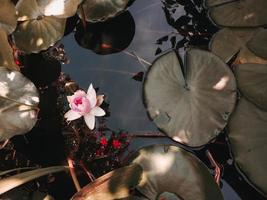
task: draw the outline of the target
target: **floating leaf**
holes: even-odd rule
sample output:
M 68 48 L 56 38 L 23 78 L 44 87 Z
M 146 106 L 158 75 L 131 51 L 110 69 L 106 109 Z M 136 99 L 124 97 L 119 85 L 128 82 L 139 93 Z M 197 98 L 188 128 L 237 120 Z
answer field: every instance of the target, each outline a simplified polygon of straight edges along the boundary
M 111 0 L 113 1 L 107 0 L 100 0 L 102 1 L 96 0 L 85 0 L 81 5 L 81 6 L 78 10 L 78 14 L 81 19 L 83 18 L 83 14 L 85 16 L 85 20 L 89 22 L 97 22 L 104 21 L 110 18 L 112 18 L 124 11 L 127 7 L 129 0 Z
M 78 5 L 83 1 L 81 0 L 36 0 L 41 11 L 45 16 L 53 16 L 61 18 L 67 18 L 72 16 L 75 15 L 78 8 Z
M 266 29 L 262 29 L 264 30 L 259 31 L 248 43 L 247 45 L 249 49 L 253 52 L 258 56 L 263 58 L 267 60 L 267 31 Z
M 244 28 L 240 29 L 236 28 L 235 29 L 231 28 L 225 28 L 223 29 L 222 29 L 214 35 L 209 45 L 212 52 L 220 57 L 224 62 L 228 63 L 235 54 L 238 53 L 235 63 L 241 64 L 244 63 L 257 63 L 262 64 L 267 63 L 267 60 L 265 60 L 257 56 L 247 48 L 247 42 L 253 38 L 254 38 L 257 33 L 262 29 L 258 28 Z
M 0 51 L 0 66 L 2 66 L 6 67 L 11 70 L 19 70 L 19 67 L 15 64 L 13 55 L 13 51 L 11 47 L 8 42 L 8 38 L 6 32 L 0 29 L 0 42 L 1 46 Z
M 143 169 L 142 179 L 136 188 L 142 194 L 149 199 L 159 199 L 158 196 L 161 195 L 167 196 L 166 192 L 171 193 L 179 199 L 192 200 L 218 200 L 223 199 L 220 189 L 215 182 L 206 166 L 196 157 L 181 148 L 173 146 L 156 145 L 158 146 L 151 146 L 141 149 L 136 157 L 132 162 L 134 164 L 139 164 Z
M 0 13 L 0 29 L 3 29 L 7 34 L 11 34 L 15 29 L 17 25 L 17 19 L 15 7 L 11 0 L 1 0 Z
M 53 166 L 55 167 L 50 167 L 39 169 L 34 170 L 22 173 L 0 180 L 0 194 L 2 194 L 25 183 L 27 182 L 48 174 L 62 171 L 68 169 L 67 167 L 63 166 Z
M 23 51 L 27 53 L 31 53 L 32 52 L 36 53 L 42 50 L 45 50 L 56 43 L 57 41 L 63 37 L 66 23 L 66 19 L 62 19 L 51 16 L 46 16 L 42 13 L 40 8 L 35 0 L 21 0 L 17 3 L 16 8 L 18 11 L 19 16 L 18 20 L 21 22 L 18 26 L 16 30 L 13 34 L 15 43 L 18 48 Z
M 209 16 L 215 24 L 219 26 L 234 27 L 254 27 L 263 26 L 267 25 L 267 15 L 266 11 L 267 5 L 267 0 L 257 0 L 257 2 L 254 0 L 231 0 L 233 1 L 227 0 L 206 0 L 205 4 L 209 9 Z
M 37 120 L 37 107 L 39 100 L 39 98 L 37 90 L 33 83 L 31 82 L 18 71 L 10 71 L 4 67 L 0 67 L 0 129 L 0 141 L 11 138 L 15 135 L 23 134 L 31 130 L 35 124 Z
M 135 23 L 133 18 L 131 14 L 127 11 L 114 18 L 104 22 L 98 23 L 86 23 L 86 30 L 81 22 L 77 25 L 75 34 L 75 38 L 78 44 L 86 49 L 90 49 L 96 53 L 103 55 L 120 52 L 129 46 L 134 36 L 135 32 Z
M 263 65 L 259 64 L 253 64 L 247 63 L 249 64 L 242 64 L 237 66 L 235 72 L 238 86 L 242 94 L 249 100 L 260 108 L 266 111 L 267 111 L 267 64 Z
M 97 179 L 83 188 L 82 190 L 73 196 L 72 200 L 87 200 L 91 199 L 98 200 L 109 200 L 122 199 L 137 200 L 160 199 L 158 196 L 167 198 L 171 196 L 177 199 L 196 200 L 194 199 L 203 200 L 219 200 L 223 198 L 219 188 L 216 184 L 208 170 L 195 156 L 176 146 L 166 146 L 160 145 L 158 146 L 150 146 L 140 150 L 139 154 L 135 155 L 133 160 L 130 165 L 113 171 Z
M 86 186 L 80 191 L 74 195 L 71 199 L 74 200 L 87 200 L 91 199 L 98 200 L 111 200 L 120 199 L 124 198 L 129 197 L 131 189 L 135 188 L 141 179 L 142 169 L 139 165 L 134 165 L 129 166 L 118 169 L 110 172 L 102 176 Z
M 235 161 L 241 170 L 252 183 L 259 189 L 264 193 L 265 197 L 267 197 L 267 174 L 266 176 L 267 160 L 266 158 L 267 150 L 266 146 L 267 136 L 266 132 L 267 128 L 267 113 L 259 109 L 254 105 L 248 101 L 244 98 L 241 98 L 234 113 L 233 114 L 229 123 L 229 139 Z
M 144 83 L 144 99 L 149 115 L 159 128 L 175 140 L 190 146 L 200 146 L 207 143 L 219 134 L 226 124 L 229 116 L 234 108 L 236 99 L 236 85 L 234 77 L 231 71 L 223 61 L 212 53 L 202 50 L 192 49 L 186 52 L 185 61 L 186 65 L 183 71 L 178 59 L 176 53 L 172 51 L 158 58 L 150 68 Z

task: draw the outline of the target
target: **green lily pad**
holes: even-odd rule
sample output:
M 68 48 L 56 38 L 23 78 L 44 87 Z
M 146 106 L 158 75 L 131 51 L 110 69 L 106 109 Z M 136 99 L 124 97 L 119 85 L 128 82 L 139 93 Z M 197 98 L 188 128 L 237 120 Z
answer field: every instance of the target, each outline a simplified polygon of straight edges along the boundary
M 40 8 L 35 0 L 21 0 L 17 3 L 16 7 L 19 16 L 18 20 L 21 22 L 18 26 L 16 30 L 13 34 L 15 43 L 18 48 L 23 51 L 27 53 L 37 53 L 42 50 L 46 50 L 47 49 L 54 44 L 63 37 L 66 23 L 66 19 L 59 18 L 52 16 L 46 16 L 42 13 Z
M 97 179 L 83 188 L 71 198 L 74 200 L 92 200 L 113 200 L 120 199 L 135 200 L 162 199 L 163 197 L 172 200 L 196 200 L 194 199 L 203 200 L 219 200 L 223 199 L 221 192 L 206 166 L 197 158 L 190 153 L 176 146 L 169 146 L 160 145 L 156 146 L 151 146 L 143 148 L 137 154 L 133 156 L 130 165 L 113 171 Z
M 247 45 L 249 49 L 257 55 L 257 56 L 262 57 L 262 58 L 267 60 L 267 31 L 266 29 L 260 30 L 262 31 L 257 32 L 256 36 L 251 39 L 248 43 Z
M 173 146 L 156 145 L 158 146 L 151 146 L 141 149 L 132 162 L 133 163 L 142 166 L 143 170 L 142 179 L 136 188 L 142 194 L 149 199 L 159 199 L 158 196 L 167 195 L 166 193 L 172 193 L 176 199 L 191 200 L 218 200 L 223 199 L 221 192 L 206 166 L 196 157 L 181 148 Z
M 11 70 L 19 70 L 19 67 L 15 64 L 13 55 L 13 51 L 11 47 L 8 42 L 8 37 L 5 31 L 0 29 L 0 42 L 1 46 L 0 51 L 0 66 L 2 66 L 6 67 Z
M 235 58 L 235 63 L 241 64 L 246 63 L 252 63 L 267 64 L 267 59 L 265 60 L 257 56 L 247 48 L 247 42 L 254 38 L 260 30 L 263 30 L 260 28 L 224 28 L 219 31 L 215 34 L 210 42 L 209 47 L 212 52 L 220 57 L 223 61 L 227 63 L 238 53 L 236 60 Z
M 17 71 L 11 71 L 4 67 L 0 67 L 0 129 L 0 141 L 3 141 L 17 135 L 23 134 L 31 130 L 37 121 L 37 108 L 39 100 L 39 96 L 36 88 L 32 82 L 30 81 L 19 72 Z
M 267 111 L 267 64 L 263 65 L 259 64 L 248 64 L 250 63 L 246 64 L 238 65 L 235 70 L 236 77 L 238 86 L 242 94 L 249 100 L 260 108 L 266 111 Z
M 142 172 L 142 168 L 138 165 L 134 164 L 135 165 L 131 165 L 118 169 L 114 170 L 98 178 L 93 182 L 82 188 L 82 190 L 75 194 L 71 199 L 74 200 L 88 200 L 92 199 L 97 200 L 112 200 L 119 199 L 128 198 L 130 194 L 130 190 L 136 187 L 140 181 L 141 179 Z
M 177 141 L 186 145 L 194 147 L 204 145 L 217 136 L 226 125 L 229 117 L 234 108 L 236 100 L 236 85 L 234 75 L 225 63 L 217 56 L 207 51 L 195 49 L 192 49 L 186 52 L 184 75 L 176 53 L 172 51 L 160 57 L 152 64 L 144 82 L 144 102 L 147 108 L 149 115 L 158 127 L 170 137 Z
M 0 13 L 0 29 L 1 29 L 5 30 L 7 34 L 11 34 L 15 29 L 17 25 L 17 19 L 15 7 L 11 0 L 1 0 Z
M 209 16 L 214 23 L 219 26 L 230 27 L 256 27 L 263 26 L 267 25 L 267 15 L 266 11 L 267 5 L 267 0 L 257 0 L 257 2 L 254 0 L 235 0 L 231 1 L 227 0 L 205 0 L 205 4 L 209 9 Z
M 79 8 L 77 12 L 80 18 L 83 18 L 83 14 L 84 16 L 86 21 L 91 22 L 97 22 L 104 21 L 110 18 L 112 18 L 124 11 L 127 7 L 128 4 L 130 0 L 100 0 L 102 1 L 96 0 L 86 0 L 81 4 L 82 8 Z
M 266 157 L 267 151 L 266 143 L 267 139 L 267 133 L 266 135 L 267 125 L 267 112 L 262 111 L 253 104 L 248 101 L 244 98 L 241 98 L 235 112 L 233 114 L 229 123 L 229 139 L 235 161 L 241 170 L 252 183 L 267 197 L 267 174 L 266 176 L 267 161 Z

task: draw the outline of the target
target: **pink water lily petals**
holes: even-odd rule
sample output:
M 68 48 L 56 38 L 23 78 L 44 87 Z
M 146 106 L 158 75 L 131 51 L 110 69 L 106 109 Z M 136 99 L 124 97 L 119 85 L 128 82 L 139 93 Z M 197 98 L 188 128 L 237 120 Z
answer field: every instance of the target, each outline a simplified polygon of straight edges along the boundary
M 70 110 L 66 113 L 65 113 L 64 117 L 68 119 L 66 120 L 69 121 L 75 120 L 81 117 L 81 115 L 79 113 L 72 110 Z
M 98 116 L 98 117 L 106 115 L 105 114 L 105 112 L 102 108 L 98 107 L 94 107 L 90 112 L 91 115 Z
M 97 102 L 96 92 L 95 89 L 94 89 L 92 84 L 90 84 L 90 85 L 87 92 L 87 97 L 90 102 L 90 104 L 92 108 L 95 107 L 95 106 Z
M 95 125 L 95 116 L 90 114 L 88 114 L 84 116 L 84 119 L 86 124 L 90 130 L 93 130 Z
M 96 96 L 96 92 L 91 83 L 86 94 L 83 90 L 78 90 L 71 96 L 67 96 L 67 99 L 69 103 L 71 110 L 70 110 L 63 116 L 69 121 L 75 120 L 83 116 L 86 124 L 90 130 L 94 129 L 95 123 L 95 116 L 99 117 L 105 115 L 105 111 L 101 108 L 99 106 L 103 103 L 104 99 L 104 95 L 102 95 Z

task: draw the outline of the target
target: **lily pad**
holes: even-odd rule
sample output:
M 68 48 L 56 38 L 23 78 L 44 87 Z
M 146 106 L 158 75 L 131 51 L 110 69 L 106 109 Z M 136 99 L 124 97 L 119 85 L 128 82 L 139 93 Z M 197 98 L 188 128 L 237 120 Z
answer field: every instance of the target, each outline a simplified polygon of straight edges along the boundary
M 132 163 L 141 165 L 143 169 L 142 179 L 136 189 L 149 199 L 159 199 L 156 197 L 167 194 L 165 192 L 171 193 L 179 199 L 190 200 L 214 200 L 214 199 L 218 200 L 223 199 L 221 192 L 206 166 L 196 157 L 181 148 L 173 146 L 156 145 L 158 146 L 151 146 L 141 149 L 136 157 L 132 162 Z
M 245 64 L 239 65 L 237 66 L 235 72 L 238 86 L 242 94 L 249 100 L 260 108 L 266 111 L 267 111 L 267 64 L 263 65 L 259 64 L 251 64 L 247 63 L 249 64 Z
M 262 57 L 262 58 L 267 60 L 267 31 L 266 29 L 260 30 L 262 31 L 257 32 L 256 36 L 251 39 L 248 43 L 247 45 L 249 49 L 257 55 L 257 56 Z
M 11 47 L 8 42 L 8 37 L 5 31 L 4 31 L 0 29 L 0 42 L 1 46 L 0 51 L 0 66 L 2 66 L 6 67 L 11 70 L 19 70 L 19 67 L 15 64 L 13 55 L 13 51 Z
M 267 150 L 266 146 L 267 136 L 266 132 L 267 128 L 267 112 L 262 111 L 253 104 L 248 101 L 244 98 L 241 98 L 235 112 L 233 114 L 229 123 L 229 139 L 235 161 L 241 170 L 252 183 L 267 197 L 267 174 L 266 176 L 267 160 L 266 158 Z
M 233 1 L 225 0 L 205 0 L 205 4 L 209 9 L 209 16 L 215 24 L 219 26 L 232 27 L 256 27 L 263 26 L 267 25 L 267 15 L 266 11 L 267 5 L 267 0 L 257 0 L 255 3 L 255 0 L 231 0 Z
M 79 5 L 83 0 L 36 0 L 40 8 L 42 13 L 46 16 L 54 16 L 60 18 L 67 18 L 72 16 L 75 15 Z
M 15 29 L 17 25 L 17 21 L 16 10 L 14 5 L 11 0 L 1 0 L 0 13 L 0 29 L 1 29 L 5 30 L 7 34 L 11 34 Z
M 74 200 L 81 200 L 79 199 L 87 200 L 91 199 L 98 200 L 110 200 L 121 199 L 129 197 L 130 193 L 130 190 L 136 187 L 140 181 L 141 179 L 142 172 L 142 168 L 138 165 L 133 164 L 135 165 L 131 165 L 115 170 L 114 170 L 100 177 L 93 182 L 82 188 L 82 190 L 75 194 L 71 199 Z
M 52 16 L 46 16 L 42 13 L 40 8 L 35 0 L 21 0 L 17 3 L 16 8 L 18 11 L 19 16 L 18 20 L 21 22 L 18 26 L 16 30 L 13 34 L 15 43 L 18 48 L 23 51 L 27 53 L 31 53 L 32 52 L 36 53 L 42 50 L 45 50 L 54 44 L 63 37 L 65 28 L 66 20 Z
M 0 141 L 11 138 L 15 135 L 23 134 L 31 130 L 35 124 L 37 120 L 37 109 L 39 98 L 37 90 L 33 83 L 31 82 L 18 71 L 10 71 L 4 67 L 0 67 L 0 120 Z
M 86 21 L 91 22 L 97 22 L 104 21 L 108 19 L 112 18 L 124 11 L 127 7 L 129 0 L 100 0 L 102 1 L 96 0 L 85 0 L 81 5 L 81 6 L 78 10 L 78 14 L 80 18 L 83 18 L 83 14 L 84 16 Z
M 76 200 L 80 199 L 87 200 L 91 199 L 98 200 L 113 200 L 117 199 L 142 200 L 155 199 L 159 200 L 164 197 L 168 199 L 179 200 L 179 199 L 190 200 L 198 199 L 199 200 L 218 200 L 223 199 L 221 192 L 206 166 L 197 158 L 188 152 L 176 146 L 169 146 L 159 145 L 157 146 L 150 146 L 140 150 L 137 154 L 132 157 L 133 160 L 129 166 L 113 171 L 97 179 L 92 183 L 86 186 L 79 192 L 73 196 L 72 200 Z
M 260 28 L 224 28 L 215 34 L 210 42 L 210 49 L 214 54 L 218 55 L 221 59 L 227 63 L 237 54 L 237 57 L 234 62 L 239 64 L 246 63 L 256 63 L 263 64 L 267 63 L 267 60 L 265 60 L 257 56 L 247 48 L 247 42 L 254 38 L 260 30 L 263 30 Z
M 159 57 L 152 65 L 146 77 L 144 84 L 144 101 L 149 115 L 159 128 L 169 136 L 179 142 L 194 147 L 204 145 L 217 136 L 226 125 L 229 117 L 234 108 L 236 100 L 236 85 L 234 75 L 225 63 L 217 56 L 207 51 L 195 49 L 192 49 L 186 52 L 185 61 L 185 66 L 183 71 L 176 54 L 173 50 Z
M 81 21 L 76 27 L 75 38 L 78 44 L 84 48 L 89 49 L 98 54 L 105 55 L 122 51 L 129 46 L 134 36 L 135 32 L 135 23 L 131 13 L 127 11 L 114 18 L 104 22 L 98 23 L 86 23 L 86 30 L 83 25 Z M 120 28 L 123 27 L 123 29 Z

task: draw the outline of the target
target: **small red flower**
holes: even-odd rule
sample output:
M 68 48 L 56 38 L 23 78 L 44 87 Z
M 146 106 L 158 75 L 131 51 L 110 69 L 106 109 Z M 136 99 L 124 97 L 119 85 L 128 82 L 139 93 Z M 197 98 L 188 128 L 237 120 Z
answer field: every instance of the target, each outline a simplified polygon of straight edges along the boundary
M 112 141 L 112 145 L 114 149 L 120 149 L 121 147 L 121 142 L 119 140 L 115 139 Z
M 104 137 L 103 136 L 100 140 L 100 144 L 103 146 L 107 146 L 108 143 L 106 138 Z

